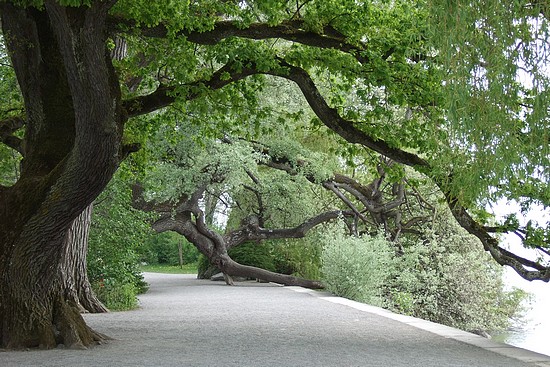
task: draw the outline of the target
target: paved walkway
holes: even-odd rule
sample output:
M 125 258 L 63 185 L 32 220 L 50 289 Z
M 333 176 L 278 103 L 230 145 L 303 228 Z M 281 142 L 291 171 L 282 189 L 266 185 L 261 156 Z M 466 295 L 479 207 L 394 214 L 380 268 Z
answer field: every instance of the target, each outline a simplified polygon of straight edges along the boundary
M 295 367 L 374 366 L 387 367 L 449 367 L 453 366 L 494 367 L 519 367 L 550 366 L 550 357 L 497 343 L 465 332 L 420 320 L 390 313 L 384 310 L 318 292 L 295 287 L 286 287 L 245 281 L 232 288 L 219 282 L 199 280 L 187 275 L 146 274 L 146 279 L 151 285 L 150 291 L 140 297 L 141 308 L 135 311 L 85 315 L 87 322 L 97 330 L 115 338 L 109 343 L 86 350 L 62 350 L 15 352 L 0 352 L 0 367 L 15 366 L 103 366 L 182 366 Z

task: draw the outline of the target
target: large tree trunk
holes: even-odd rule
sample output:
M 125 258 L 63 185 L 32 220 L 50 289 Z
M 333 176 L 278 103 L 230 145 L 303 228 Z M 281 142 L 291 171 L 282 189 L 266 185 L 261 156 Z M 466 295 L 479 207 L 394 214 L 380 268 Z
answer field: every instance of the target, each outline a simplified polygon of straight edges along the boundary
M 93 205 L 89 205 L 75 220 L 67 233 L 64 246 L 65 250 L 63 254 L 61 269 L 64 280 L 65 293 L 67 298 L 72 300 L 79 305 L 82 310 L 94 313 L 108 312 L 108 310 L 95 295 L 91 287 L 87 274 L 87 257 L 89 229 L 90 229 Z
M 82 312 L 101 313 L 108 312 L 108 310 L 97 297 L 93 291 L 87 275 L 87 257 L 89 230 L 91 223 L 93 204 L 91 204 L 75 219 L 67 234 L 62 263 L 65 290 L 66 296 L 78 304 Z M 111 51 L 111 58 L 114 60 L 122 60 L 127 54 L 127 47 L 126 42 L 123 38 L 115 37 L 114 42 L 115 47 Z
M 61 343 L 69 347 L 84 347 L 104 338 L 87 326 L 80 314 L 78 305 L 71 293 L 66 291 L 66 273 L 67 236 L 74 220 L 88 207 L 104 188 L 117 168 L 123 153 L 121 149 L 121 131 L 125 120 L 120 108 L 120 90 L 106 47 L 105 19 L 110 2 L 94 2 L 90 7 L 66 8 L 60 6 L 54 1 L 46 1 L 43 10 L 30 8 L 23 9 L 6 2 L 0 2 L 1 23 L 12 62 L 25 103 L 26 127 L 21 175 L 17 183 L 10 187 L 0 187 L 0 347 L 23 348 L 38 346 L 50 349 Z

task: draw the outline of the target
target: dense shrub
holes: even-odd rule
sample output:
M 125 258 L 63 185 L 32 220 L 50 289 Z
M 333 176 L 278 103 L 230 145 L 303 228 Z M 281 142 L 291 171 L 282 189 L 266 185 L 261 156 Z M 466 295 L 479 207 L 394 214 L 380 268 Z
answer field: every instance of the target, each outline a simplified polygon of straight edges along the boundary
M 511 319 L 521 311 L 520 305 L 526 294 L 518 290 L 506 291 L 502 279 L 502 268 L 492 261 L 489 255 L 485 253 L 475 238 L 460 228 L 448 217 L 440 217 L 436 224 L 434 230 L 423 243 L 404 243 L 404 253 L 394 258 L 392 266 L 388 268 L 391 275 L 384 287 L 387 307 L 395 311 L 470 331 L 496 331 L 508 327 Z
M 321 264 L 321 248 L 317 242 L 315 236 L 310 236 L 300 239 L 292 239 L 276 241 L 271 242 L 273 255 L 276 271 L 280 273 L 293 275 L 309 279 L 321 279 L 321 274 L 320 270 Z
M 391 249 L 387 241 L 382 236 L 370 237 L 372 236 L 353 237 L 346 235 L 341 227 L 333 226 L 320 235 L 320 241 L 323 245 L 321 260 L 321 268 L 324 282 L 328 290 L 337 295 L 362 302 L 378 305 L 383 305 L 382 288 L 389 275 L 388 269 L 391 259 Z
M 200 253 L 197 263 L 197 277 L 200 279 L 207 279 L 211 276 L 218 272 L 218 269 L 211 265 L 208 259 L 205 255 L 201 254 Z
M 258 267 L 270 271 L 275 271 L 275 265 L 271 247 L 267 244 L 245 243 L 231 249 L 227 252 L 231 258 L 240 264 Z
M 95 293 L 98 297 L 110 310 L 115 311 L 130 310 L 136 308 L 138 303 L 137 302 L 136 294 L 139 292 L 135 285 L 131 283 L 120 284 L 108 282 L 103 282 L 99 281 L 92 284 L 92 287 Z
M 318 237 L 323 246 L 321 258 L 323 279 L 328 290 L 337 295 L 355 300 L 385 307 L 394 311 L 470 331 L 499 331 L 509 326 L 511 321 L 522 313 L 521 303 L 526 297 L 525 293 L 517 289 L 506 290 L 502 280 L 502 268 L 492 261 L 479 244 L 476 238 L 463 231 L 449 215 L 438 218 L 431 233 L 427 232 L 424 241 L 418 242 L 404 239 L 401 244 L 404 251 L 399 251 L 382 237 L 350 237 L 340 228 L 330 227 Z
M 118 309 L 136 306 L 136 294 L 146 291 L 147 287 L 139 268 L 138 256 L 136 250 L 151 233 L 148 215 L 131 208 L 131 193 L 128 185 L 117 175 L 96 201 L 93 212 L 90 230 L 89 247 L 87 256 L 88 276 L 99 299 L 110 309 Z M 134 298 L 134 302 L 129 302 L 130 298 Z

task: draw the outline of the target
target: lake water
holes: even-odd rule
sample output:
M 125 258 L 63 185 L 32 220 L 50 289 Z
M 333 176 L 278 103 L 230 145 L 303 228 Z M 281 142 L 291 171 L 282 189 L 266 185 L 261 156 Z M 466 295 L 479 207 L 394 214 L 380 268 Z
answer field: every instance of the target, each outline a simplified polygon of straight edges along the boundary
M 494 337 L 495 340 L 530 350 L 550 356 L 550 284 L 539 281 L 528 282 L 524 280 L 514 272 L 508 269 L 505 273 L 505 282 L 509 285 L 521 288 L 532 294 L 531 309 L 527 311 L 525 318 L 525 322 L 520 329 L 516 330 L 500 335 Z

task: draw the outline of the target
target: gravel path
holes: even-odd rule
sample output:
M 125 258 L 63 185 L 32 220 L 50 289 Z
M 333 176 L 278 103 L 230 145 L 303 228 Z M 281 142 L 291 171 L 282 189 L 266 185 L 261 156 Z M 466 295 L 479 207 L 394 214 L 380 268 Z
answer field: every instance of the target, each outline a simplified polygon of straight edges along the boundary
M 151 285 L 149 292 L 139 298 L 141 307 L 135 311 L 85 315 L 86 320 L 93 328 L 114 338 L 110 343 L 82 351 L 61 349 L 46 351 L 0 352 L 0 366 L 134 366 L 240 366 L 282 367 L 298 366 L 325 367 L 342 366 L 449 367 L 454 366 L 507 367 L 550 366 L 550 358 L 520 349 L 503 345 L 454 329 L 412 318 L 393 314 L 377 308 L 301 288 L 251 282 L 243 282 L 234 287 L 226 286 L 220 282 L 197 280 L 194 276 L 146 273 L 146 279 Z

